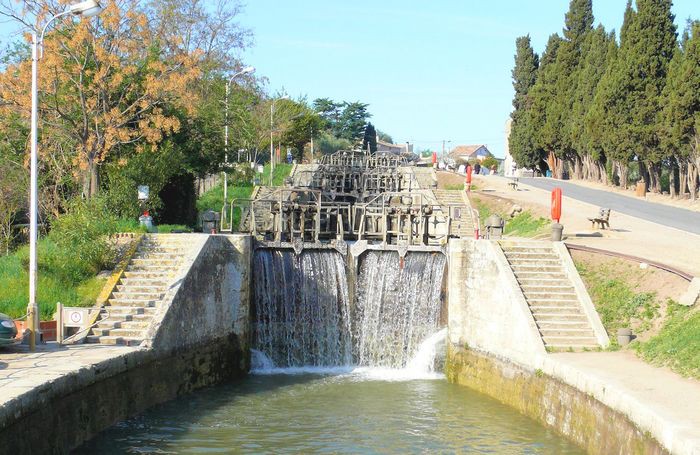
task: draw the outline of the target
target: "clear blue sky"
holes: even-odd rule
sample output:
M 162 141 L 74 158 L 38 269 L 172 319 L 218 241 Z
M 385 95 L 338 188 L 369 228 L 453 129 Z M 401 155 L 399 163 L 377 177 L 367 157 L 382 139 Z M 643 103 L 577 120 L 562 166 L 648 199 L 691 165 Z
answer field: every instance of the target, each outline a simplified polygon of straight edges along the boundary
M 482 0 L 384 1 L 249 0 L 241 18 L 241 24 L 253 30 L 255 43 L 243 56 L 247 64 L 256 66 L 258 74 L 269 78 L 269 91 L 285 90 L 294 97 L 305 95 L 310 100 L 320 97 L 370 103 L 371 122 L 400 142 L 410 141 L 420 148 L 441 148 L 442 139 L 451 141 L 452 145 L 485 143 L 496 156 L 504 156 L 504 126 L 511 110 L 512 88 L 510 74 L 513 63 L 516 37 L 529 33 L 536 51 L 541 54 L 550 33 L 561 32 L 569 0 Z M 620 29 L 627 0 L 593 0 L 596 23 L 602 23 L 608 29 Z M 700 0 L 674 0 L 674 12 L 681 32 L 688 17 L 700 18 Z
M 530 33 L 536 52 L 541 53 L 550 34 L 561 31 L 569 0 L 461 0 L 405 1 L 333 0 L 248 0 L 239 22 L 254 32 L 254 45 L 242 55 L 246 64 L 256 66 L 258 75 L 269 78 L 268 90 L 272 93 L 283 90 L 295 97 L 305 96 L 310 100 L 320 97 L 369 103 L 373 123 L 399 142 L 411 141 L 419 148 L 441 149 L 443 139 L 451 141 L 451 145 L 485 143 L 496 156 L 504 155 L 504 126 L 511 110 L 512 88 L 510 74 L 512 68 L 516 37 Z M 596 23 L 603 23 L 606 29 L 620 29 L 627 0 L 593 0 Z M 674 0 L 674 13 L 681 32 L 688 17 L 700 18 L 700 0 Z M 0 23 L 0 37 L 3 45 L 11 38 L 9 25 Z

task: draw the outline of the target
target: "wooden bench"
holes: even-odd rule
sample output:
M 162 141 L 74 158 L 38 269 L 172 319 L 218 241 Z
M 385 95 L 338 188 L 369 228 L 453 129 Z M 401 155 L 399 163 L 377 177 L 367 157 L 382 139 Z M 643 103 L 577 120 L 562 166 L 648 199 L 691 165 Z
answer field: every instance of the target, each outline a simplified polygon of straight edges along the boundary
M 513 178 L 508 184 L 511 188 L 513 190 L 517 190 L 518 188 L 519 181 L 518 178 Z
M 611 210 L 606 208 L 601 208 L 597 217 L 592 218 L 588 218 L 592 224 L 592 228 L 595 228 L 597 224 L 600 229 L 604 229 L 609 228 L 609 219 Z

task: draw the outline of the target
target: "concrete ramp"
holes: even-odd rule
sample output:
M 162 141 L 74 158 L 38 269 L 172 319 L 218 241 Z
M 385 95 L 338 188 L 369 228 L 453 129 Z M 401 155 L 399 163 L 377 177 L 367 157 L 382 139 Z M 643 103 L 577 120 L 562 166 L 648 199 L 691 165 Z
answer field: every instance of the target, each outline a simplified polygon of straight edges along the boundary
M 598 315 L 565 246 L 561 243 L 518 240 L 503 240 L 499 244 L 520 287 L 537 326 L 545 346 L 549 350 L 572 350 L 595 349 L 609 345 L 609 340 Z

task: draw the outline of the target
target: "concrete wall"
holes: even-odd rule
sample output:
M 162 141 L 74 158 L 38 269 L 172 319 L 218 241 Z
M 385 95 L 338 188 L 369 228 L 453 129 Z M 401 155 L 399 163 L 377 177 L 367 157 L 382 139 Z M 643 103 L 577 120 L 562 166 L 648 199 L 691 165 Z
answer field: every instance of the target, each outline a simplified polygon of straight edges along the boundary
M 217 339 L 232 333 L 238 337 L 243 347 L 247 350 L 250 336 L 249 329 L 251 289 L 250 283 L 252 260 L 252 239 L 248 236 L 230 235 L 232 236 L 215 235 L 209 237 L 179 285 L 171 290 L 171 299 L 166 298 L 163 306 L 159 310 L 147 334 L 147 345 L 160 350 L 179 349 L 190 345 Z
M 191 267 L 169 291 L 169 300 L 158 314 L 146 348 L 124 348 L 124 353 L 76 370 L 66 370 L 60 377 L 43 383 L 8 404 L 13 409 L 3 409 L 0 421 L 0 453 L 67 453 L 109 426 L 161 403 L 200 388 L 236 378 L 247 373 L 250 359 L 249 346 L 250 331 L 249 318 L 251 301 L 250 286 L 250 269 L 252 258 L 252 242 L 249 236 L 209 236 L 200 247 L 192 248 L 196 255 Z
M 542 340 L 522 292 L 509 267 L 506 259 L 496 242 L 484 240 L 452 239 L 449 244 L 448 310 L 449 316 L 449 335 L 451 343 L 457 346 L 466 346 L 503 358 L 534 367 L 538 364 L 537 359 L 547 354 Z
M 642 431 L 623 414 L 600 402 L 588 391 L 573 386 L 549 374 L 549 368 L 532 370 L 502 359 L 497 359 L 487 354 L 455 346 L 449 346 L 446 373 L 449 381 L 470 387 L 516 409 L 520 412 L 555 430 L 593 454 L 629 454 L 650 455 L 668 453 L 649 433 Z

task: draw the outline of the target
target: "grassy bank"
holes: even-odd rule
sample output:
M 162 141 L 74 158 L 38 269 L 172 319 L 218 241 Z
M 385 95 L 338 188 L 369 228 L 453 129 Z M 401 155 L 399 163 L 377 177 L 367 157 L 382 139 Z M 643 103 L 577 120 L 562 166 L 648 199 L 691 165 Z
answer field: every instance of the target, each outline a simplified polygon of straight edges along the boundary
M 616 338 L 618 328 L 631 328 L 636 338 L 629 347 L 645 360 L 655 365 L 668 367 L 685 376 L 700 379 L 700 309 L 683 307 L 668 295 L 668 288 L 683 286 L 673 282 L 667 282 L 669 278 L 662 276 L 663 272 L 651 270 L 640 270 L 637 264 L 624 263 L 620 260 L 612 260 L 591 262 L 578 259 L 575 263 L 584 281 L 603 324 L 611 339 L 611 349 L 619 349 Z
M 508 213 L 511 205 L 504 200 L 494 200 L 489 198 L 472 195 L 471 199 L 479 213 L 480 218 L 482 225 L 488 217 L 494 214 L 498 215 L 506 221 L 504 235 L 531 238 L 549 235 L 549 220 L 541 217 L 537 217 L 529 210 L 525 210 L 519 213 L 515 217 L 510 218 Z
M 700 379 L 700 311 L 697 307 L 692 309 L 678 305 L 668 307 L 667 314 L 667 319 L 660 333 L 646 342 L 636 343 L 632 346 L 641 357 L 653 364 L 661 366 L 666 366 L 683 375 Z
M 38 257 L 40 258 L 38 274 L 37 298 L 41 320 L 53 319 L 56 303 L 60 302 L 68 306 L 92 306 L 105 283 L 106 279 L 93 276 L 77 281 L 67 280 L 62 272 L 57 273 L 41 258 L 47 258 L 56 247 L 51 240 L 43 239 L 38 243 Z M 25 315 L 28 301 L 28 247 L 24 246 L 14 253 L 0 258 L 0 311 L 14 318 L 19 318 Z

